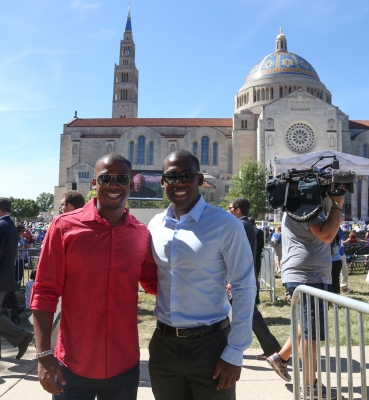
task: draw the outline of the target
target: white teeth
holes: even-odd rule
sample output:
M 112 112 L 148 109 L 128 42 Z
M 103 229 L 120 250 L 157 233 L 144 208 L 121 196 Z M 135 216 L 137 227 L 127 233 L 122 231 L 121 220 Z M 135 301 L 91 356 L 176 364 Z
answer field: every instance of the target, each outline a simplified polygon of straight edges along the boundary
M 108 197 L 113 198 L 117 198 L 121 195 L 119 194 L 107 194 Z
M 177 196 L 181 196 L 186 194 L 188 192 L 175 192 L 173 193 Z

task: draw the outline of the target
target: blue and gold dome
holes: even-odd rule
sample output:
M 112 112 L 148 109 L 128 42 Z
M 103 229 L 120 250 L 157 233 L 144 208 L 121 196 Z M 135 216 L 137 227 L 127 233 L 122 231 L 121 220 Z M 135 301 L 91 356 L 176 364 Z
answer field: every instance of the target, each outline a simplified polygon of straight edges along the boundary
M 293 53 L 287 52 L 287 40 L 280 27 L 280 33 L 277 37 L 276 42 L 276 51 L 273 53 L 266 56 L 252 68 L 247 77 L 245 83 L 249 83 L 251 81 L 262 78 L 267 78 L 279 75 L 292 75 L 310 77 L 320 82 L 319 77 L 312 65 L 303 58 Z
M 275 76 L 279 74 L 298 75 L 308 76 L 309 77 L 320 81 L 319 77 L 312 65 L 301 57 L 293 53 L 285 52 L 276 52 L 266 56 L 252 68 L 247 77 L 246 82 L 265 77 Z

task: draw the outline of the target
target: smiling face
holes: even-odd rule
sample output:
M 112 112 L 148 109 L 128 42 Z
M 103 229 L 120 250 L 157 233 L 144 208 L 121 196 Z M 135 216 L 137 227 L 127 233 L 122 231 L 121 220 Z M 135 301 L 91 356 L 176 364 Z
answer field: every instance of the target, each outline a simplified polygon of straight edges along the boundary
M 172 203 L 174 214 L 177 220 L 182 215 L 187 214 L 197 202 L 199 198 L 199 186 L 202 186 L 203 182 L 203 174 L 195 174 L 193 180 L 190 182 L 183 182 L 179 179 L 172 184 L 168 184 L 162 178 L 161 182 L 162 186 L 165 191 L 168 198 Z M 194 161 L 188 158 L 178 158 L 174 155 L 166 159 L 164 163 L 163 170 L 164 173 L 180 173 L 186 171 L 197 171 L 197 167 Z
M 133 183 L 130 179 L 129 185 L 125 187 L 118 185 L 114 176 L 108 186 L 100 186 L 95 177 L 92 182 L 96 189 L 97 203 L 97 208 L 102 216 L 110 222 L 110 218 L 116 218 L 120 216 L 123 217 L 126 202 L 133 187 Z M 131 170 L 127 164 L 121 161 L 112 161 L 107 158 L 102 160 L 96 167 L 95 173 L 96 177 L 102 174 L 116 175 L 117 174 L 125 174 L 131 177 Z

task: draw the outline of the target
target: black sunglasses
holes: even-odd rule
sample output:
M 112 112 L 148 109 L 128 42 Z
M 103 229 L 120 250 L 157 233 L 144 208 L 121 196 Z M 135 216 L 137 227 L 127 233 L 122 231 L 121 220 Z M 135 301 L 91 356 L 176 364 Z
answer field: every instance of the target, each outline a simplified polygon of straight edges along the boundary
M 169 184 L 172 184 L 179 180 L 183 182 L 190 182 L 195 178 L 193 177 L 201 172 L 195 171 L 185 171 L 181 173 L 166 173 L 162 174 L 162 177 L 165 182 Z
M 119 186 L 124 187 L 128 186 L 130 181 L 130 177 L 128 175 L 124 174 L 111 174 L 113 175 L 107 174 L 102 174 L 96 177 L 97 183 L 101 186 L 108 186 L 111 182 L 114 176 L 115 180 Z

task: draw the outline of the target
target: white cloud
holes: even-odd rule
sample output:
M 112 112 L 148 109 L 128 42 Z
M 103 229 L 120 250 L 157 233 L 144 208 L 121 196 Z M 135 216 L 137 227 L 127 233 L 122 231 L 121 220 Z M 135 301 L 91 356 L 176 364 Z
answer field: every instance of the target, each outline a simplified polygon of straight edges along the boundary
M 37 111 L 49 109 L 54 108 L 57 106 L 55 105 L 49 105 L 34 107 L 30 107 L 14 106 L 0 105 L 0 112 L 7 112 L 30 111 Z
M 21 159 L 18 156 L 16 164 L 13 157 L 8 160 L 4 160 L 0 162 L 0 167 L 3 172 L 0 176 L 0 197 L 9 197 L 33 199 L 35 200 L 40 193 L 45 192 L 54 193 L 54 188 L 58 183 L 58 160 L 54 158 L 47 159 L 32 156 L 27 158 Z
M 96 9 L 100 7 L 97 3 L 90 0 L 73 0 L 71 4 L 70 5 L 71 8 L 75 8 L 80 10 L 82 12 L 87 12 L 91 10 Z
M 26 57 L 33 56 L 33 55 L 46 54 L 48 50 L 44 49 L 35 49 L 29 48 L 15 55 L 10 56 L 4 59 L 3 60 L 3 66 L 15 63 L 17 63 L 22 59 Z

